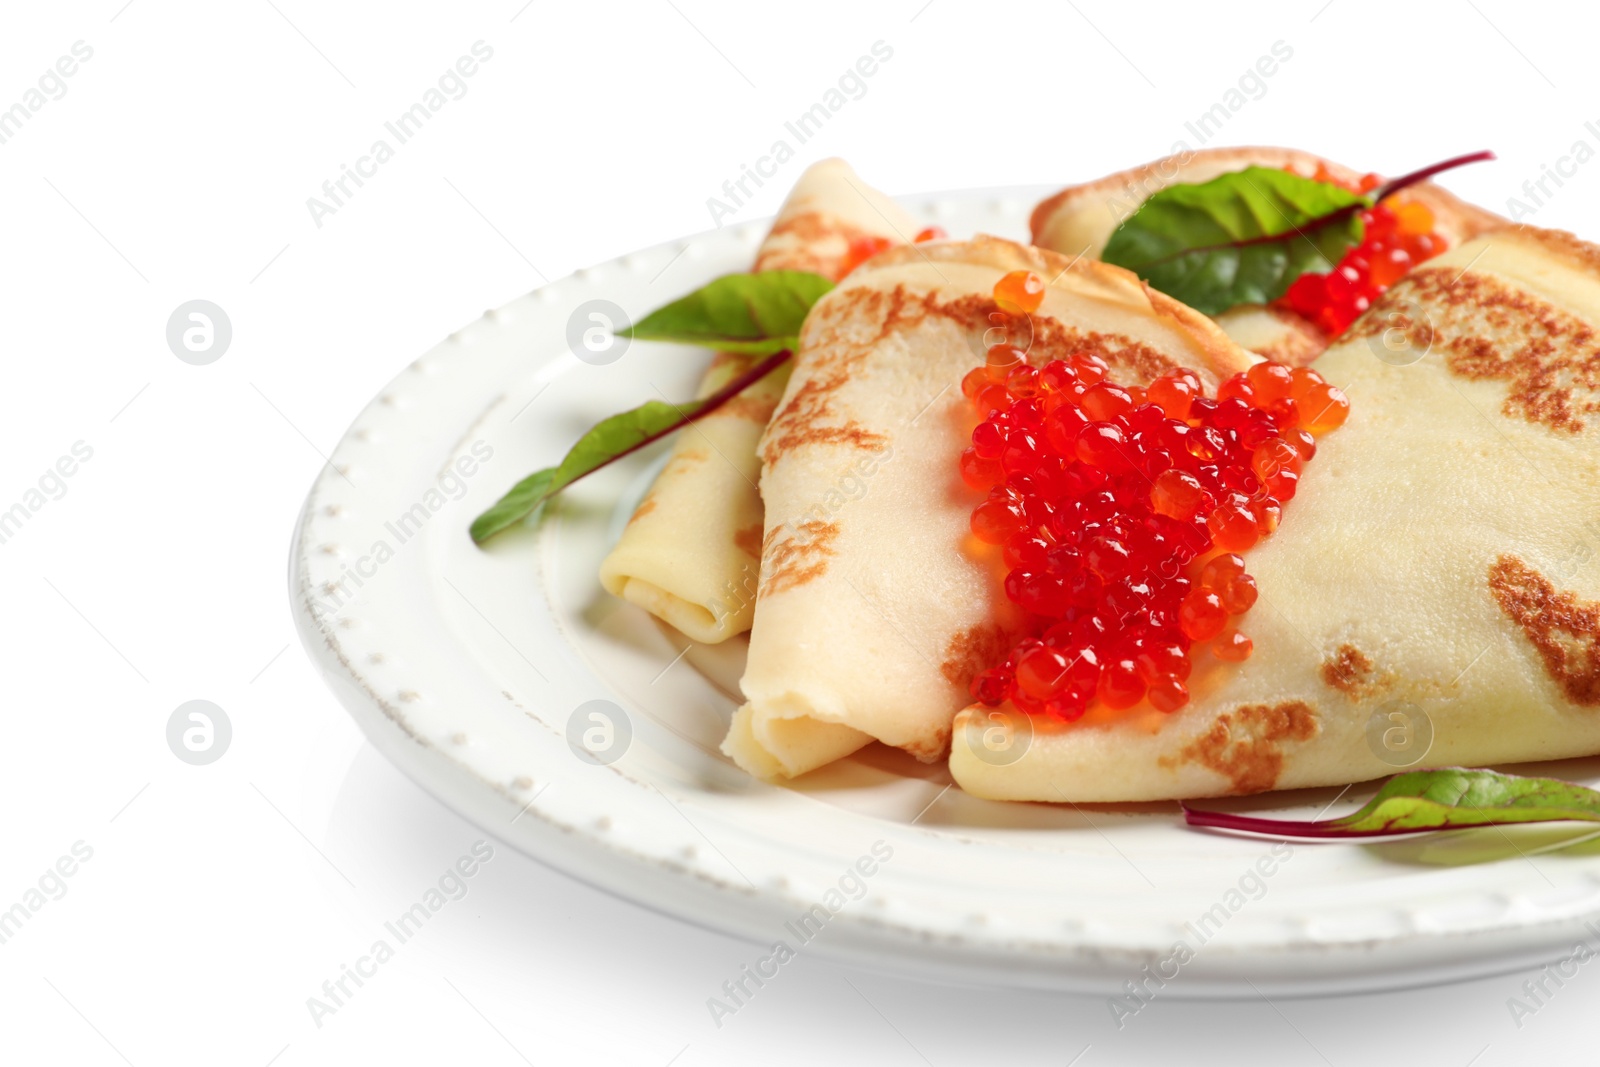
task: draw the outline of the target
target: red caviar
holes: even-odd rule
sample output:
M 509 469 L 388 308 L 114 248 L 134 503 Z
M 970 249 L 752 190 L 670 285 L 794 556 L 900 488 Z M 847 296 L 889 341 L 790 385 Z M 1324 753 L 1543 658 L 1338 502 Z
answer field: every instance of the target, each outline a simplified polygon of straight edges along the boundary
M 1426 204 L 1392 195 L 1359 214 L 1364 225 L 1362 242 L 1348 251 L 1330 273 L 1302 273 L 1276 303 L 1309 319 L 1331 337 L 1337 337 L 1384 292 L 1416 265 L 1445 251 L 1449 243 L 1435 229 L 1435 218 Z M 1314 179 L 1342 185 L 1365 194 L 1378 186 L 1379 178 L 1369 173 L 1358 184 L 1342 183 L 1320 165 Z
M 1239 553 L 1272 533 L 1315 447 L 1311 433 L 1334 428 L 1348 410 L 1348 401 L 1314 371 L 1261 363 L 1223 383 L 1217 400 L 1204 396 L 1199 375 L 1184 369 L 1168 371 L 1143 390 L 1108 379 L 1106 362 L 1086 352 L 1033 369 L 1019 350 L 996 346 L 986 364 L 969 374 L 962 388 L 982 417 L 959 461 L 963 481 L 988 494 L 970 519 L 974 536 L 1003 550 L 1006 596 L 1026 612 L 1024 631 L 1003 660 L 978 673 L 970 685 L 973 698 L 992 707 L 1008 700 L 1025 712 L 1074 721 L 1095 703 L 1117 710 L 1144 701 L 1167 713 L 1187 704 L 1195 646 L 1209 642 L 1214 659 L 1237 663 L 1249 657 L 1253 645 L 1234 625 L 1257 602 L 1258 590 Z
M 846 256 L 841 266 L 840 277 L 847 275 L 867 260 L 893 246 L 896 242 L 886 237 L 864 235 L 850 239 Z
M 999 280 L 994 287 L 993 296 L 996 303 L 1003 311 L 1013 314 L 1030 314 L 1038 309 L 1043 300 L 1045 284 L 1040 276 L 1030 271 L 1019 270 L 1008 273 Z
M 1251 639 L 1235 630 L 1228 630 L 1219 636 L 1213 643 L 1213 654 L 1219 659 L 1229 662 L 1241 662 L 1249 657 L 1254 648 Z

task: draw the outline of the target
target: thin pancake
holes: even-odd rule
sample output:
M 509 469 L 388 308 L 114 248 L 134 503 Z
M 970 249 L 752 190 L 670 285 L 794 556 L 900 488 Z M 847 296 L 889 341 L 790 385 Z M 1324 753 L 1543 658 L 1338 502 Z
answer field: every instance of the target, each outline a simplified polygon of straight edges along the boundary
M 1247 366 L 1251 359 L 1206 318 L 1144 285 L 1128 271 L 1089 260 L 1078 261 L 994 238 L 894 249 L 858 270 L 814 308 L 806 323 L 794 372 L 763 442 L 762 494 L 767 510 L 759 596 L 743 687 L 747 702 L 736 714 L 723 750 L 749 771 L 764 777 L 800 774 L 878 739 L 931 762 L 945 753 L 952 716 L 966 703 L 969 677 L 1006 644 L 1010 627 L 996 555 L 970 537 L 969 516 L 977 498 L 959 479 L 955 460 L 975 421 L 958 383 L 982 358 L 996 328 L 992 286 L 1008 271 L 1028 268 L 1049 279 L 1043 304 L 1034 315 L 1011 322 L 1011 335 L 1037 364 L 1078 351 L 1099 352 L 1125 379 L 1146 381 L 1176 364 L 1196 367 L 1210 384 Z
M 1409 763 L 1474 765 L 1582 756 L 1600 748 L 1600 250 L 1559 232 L 1505 230 L 1459 247 L 1407 276 L 1317 362 L 1319 371 L 1347 391 L 1353 407 L 1345 426 L 1323 437 L 1276 534 L 1244 557 L 1261 590 L 1258 605 L 1240 621 L 1256 650 L 1243 665 L 1219 664 L 1197 647 L 1192 703 L 1167 717 L 1142 704 L 1127 712 L 1094 711 L 1078 723 L 1049 730 L 1006 709 L 969 708 L 957 719 L 950 766 L 960 786 L 981 797 L 1045 801 L 1142 801 L 1350 783 L 1390 773 Z
M 756 485 L 760 465 L 755 446 L 787 382 L 787 370 L 779 369 L 744 391 L 740 396 L 680 434 L 669 459 L 599 571 L 602 587 L 663 619 L 694 640 L 713 644 L 749 630 L 753 613 L 762 530 L 762 508 Z M 816 163 L 800 177 L 756 257 L 755 270 L 806 270 L 837 279 L 853 265 L 852 241 L 873 236 L 895 242 L 907 241 L 916 224 L 896 203 L 862 183 L 845 162 L 835 159 Z M 754 357 L 719 353 L 704 376 L 697 395 L 709 395 L 749 367 Z

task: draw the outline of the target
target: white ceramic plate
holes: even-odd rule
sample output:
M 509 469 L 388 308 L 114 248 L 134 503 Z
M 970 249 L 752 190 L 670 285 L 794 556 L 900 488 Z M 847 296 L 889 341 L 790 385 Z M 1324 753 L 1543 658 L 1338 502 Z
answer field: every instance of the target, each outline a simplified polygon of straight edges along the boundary
M 1600 850 L 1543 851 L 1562 839 L 1551 829 L 1488 830 L 1380 845 L 1278 845 L 1185 829 L 1174 805 L 1068 807 L 979 801 L 951 787 L 947 772 L 876 746 L 783 788 L 751 780 L 717 752 L 736 693 L 742 648 L 697 646 L 599 589 L 596 566 L 652 477 L 661 451 L 642 453 L 579 484 L 541 518 L 479 550 L 466 535 L 470 520 L 522 475 L 555 462 L 578 433 L 599 418 L 653 397 L 690 397 L 707 354 L 640 342 L 604 366 L 573 356 L 568 323 L 586 300 L 608 299 L 634 318 L 721 273 L 746 269 L 767 224 L 753 223 L 638 252 L 547 286 L 473 322 L 414 362 L 359 414 L 310 492 L 293 541 L 290 590 L 299 631 L 330 685 L 376 746 L 421 785 L 488 832 L 592 884 L 661 911 L 757 941 L 752 967 L 778 943 L 869 966 L 943 980 L 1114 992 L 1131 979 L 1159 996 L 1312 993 L 1415 984 L 1509 969 L 1564 955 L 1600 908 Z M 1047 189 L 915 198 L 907 207 L 958 237 L 981 231 L 1025 238 L 1025 212 Z M 1351 807 L 1363 790 L 1268 795 L 1237 805 L 1303 817 Z M 581 759 L 567 732 L 604 728 L 582 704 L 611 701 L 614 763 Z M 1592 778 L 1595 764 L 1553 769 Z

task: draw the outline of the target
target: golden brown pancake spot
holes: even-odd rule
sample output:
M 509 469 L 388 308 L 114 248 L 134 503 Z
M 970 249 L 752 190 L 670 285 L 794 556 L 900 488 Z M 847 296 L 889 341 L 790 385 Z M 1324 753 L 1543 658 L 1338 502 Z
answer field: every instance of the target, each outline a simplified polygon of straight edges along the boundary
M 763 462 L 769 466 L 794 448 L 818 445 L 843 445 L 875 451 L 888 443 L 886 437 L 866 429 L 855 419 L 841 417 L 834 406 L 834 394 L 848 383 L 886 334 L 893 329 L 905 306 L 905 291 L 900 286 L 891 291 L 863 288 L 852 289 L 823 302 L 808 318 L 795 373 L 801 382 L 772 419 L 762 443 Z
M 1538 572 L 1513 555 L 1501 555 L 1489 569 L 1489 588 L 1497 604 L 1520 628 L 1538 652 L 1547 672 L 1572 703 L 1582 706 L 1600 706 L 1600 602 L 1582 602 L 1570 592 L 1560 592 Z
M 945 757 L 948 753 L 951 731 L 950 726 L 942 726 L 933 735 L 923 740 L 913 739 L 899 747 L 924 763 L 934 763 Z
M 775 528 L 767 533 L 763 549 L 762 578 L 758 591 L 758 598 L 801 586 L 825 573 L 829 561 L 836 553 L 832 545 L 840 530 L 838 523 L 811 520 L 794 526 L 787 524 Z
M 1600 335 L 1588 323 L 1489 274 L 1424 267 L 1407 276 L 1352 328 L 1351 337 L 1371 337 L 1398 328 L 1419 351 L 1431 345 L 1451 372 L 1471 380 L 1499 380 L 1509 383 L 1502 413 L 1571 434 L 1584 430 L 1587 417 L 1600 413 Z M 1409 300 L 1426 309 L 1428 321 L 1418 321 L 1403 311 Z
M 769 236 L 790 236 L 799 241 L 813 243 L 837 235 L 849 238 L 864 234 L 859 228 L 844 222 L 836 216 L 821 211 L 803 211 L 778 221 L 769 232 Z
M 675 451 L 664 468 L 659 478 L 664 478 L 670 475 L 683 475 L 705 461 L 709 456 L 709 452 L 704 449 L 691 448 Z
M 1367 655 L 1351 644 L 1346 643 L 1340 646 L 1332 657 L 1324 661 L 1321 670 L 1322 679 L 1326 685 L 1340 691 L 1353 700 L 1358 700 L 1376 688 L 1372 661 Z
M 1105 360 L 1118 378 L 1147 382 L 1178 365 L 1157 349 L 1123 335 L 1079 330 L 1051 317 L 1040 314 L 1015 319 L 1000 309 L 990 295 L 970 294 L 941 304 L 930 293 L 922 298 L 921 314 L 903 317 L 903 321 L 914 324 L 929 316 L 939 316 L 973 332 L 1003 330 L 1008 341 L 1026 349 L 1030 365 L 1039 367 L 1055 359 L 1064 359 L 1075 353 L 1095 354 Z
M 755 559 L 759 559 L 762 553 L 763 533 L 762 523 L 756 523 L 736 531 L 734 538 L 735 546 L 741 551 Z
M 653 494 L 648 494 L 640 503 L 636 508 L 629 520 L 630 525 L 651 512 L 657 507 L 657 502 Z
M 1242 794 L 1266 791 L 1274 787 L 1283 768 L 1283 743 L 1308 741 L 1320 731 L 1315 709 L 1301 700 L 1272 704 L 1245 705 L 1219 715 L 1209 730 L 1181 750 L 1177 758 L 1162 757 L 1159 762 L 1163 767 L 1170 767 L 1181 761 L 1196 762 L 1229 779 L 1235 793 Z
M 940 670 L 944 678 L 953 685 L 965 688 L 975 674 L 1001 659 L 1009 647 L 1010 635 L 1004 627 L 995 622 L 980 622 L 954 634 L 947 644 Z

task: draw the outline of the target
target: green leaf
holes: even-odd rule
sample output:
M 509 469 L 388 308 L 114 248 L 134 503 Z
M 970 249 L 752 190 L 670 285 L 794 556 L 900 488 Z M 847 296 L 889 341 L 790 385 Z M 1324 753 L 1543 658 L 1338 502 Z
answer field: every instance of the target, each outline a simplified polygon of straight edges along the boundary
M 470 535 L 477 545 L 531 515 L 539 506 L 582 477 L 714 411 L 743 390 L 790 359 L 788 352 L 779 352 L 753 363 L 710 395 L 681 405 L 653 400 L 628 411 L 604 419 L 584 434 L 556 467 L 541 469 L 523 479 L 471 524 Z
M 1472 827 L 1560 821 L 1600 822 L 1600 791 L 1555 779 L 1517 776 L 1483 769 L 1447 768 L 1397 774 L 1386 781 L 1368 804 L 1348 816 L 1320 821 L 1278 820 L 1184 807 L 1188 823 L 1194 825 L 1294 837 L 1331 838 L 1379 837 Z
M 749 354 L 768 354 L 797 348 L 799 330 L 813 304 L 834 287 L 829 279 L 810 272 L 780 270 L 722 276 L 694 292 L 647 315 L 620 334 L 637 339 L 692 344 L 722 351 Z
M 653 400 L 633 409 L 602 420 L 581 437 L 558 466 L 540 470 L 521 480 L 494 505 L 478 517 L 469 528 L 476 544 L 511 526 L 536 510 L 542 503 L 585 475 L 686 422 L 704 402 L 693 402 L 680 406 Z
M 1302 272 L 1328 272 L 1364 235 L 1359 212 L 1374 202 L 1337 186 L 1272 168 L 1252 167 L 1201 183 L 1173 185 L 1154 194 L 1112 234 L 1100 259 L 1132 270 L 1154 287 L 1204 313 L 1213 316 L 1241 303 L 1267 303 L 1281 296 Z

